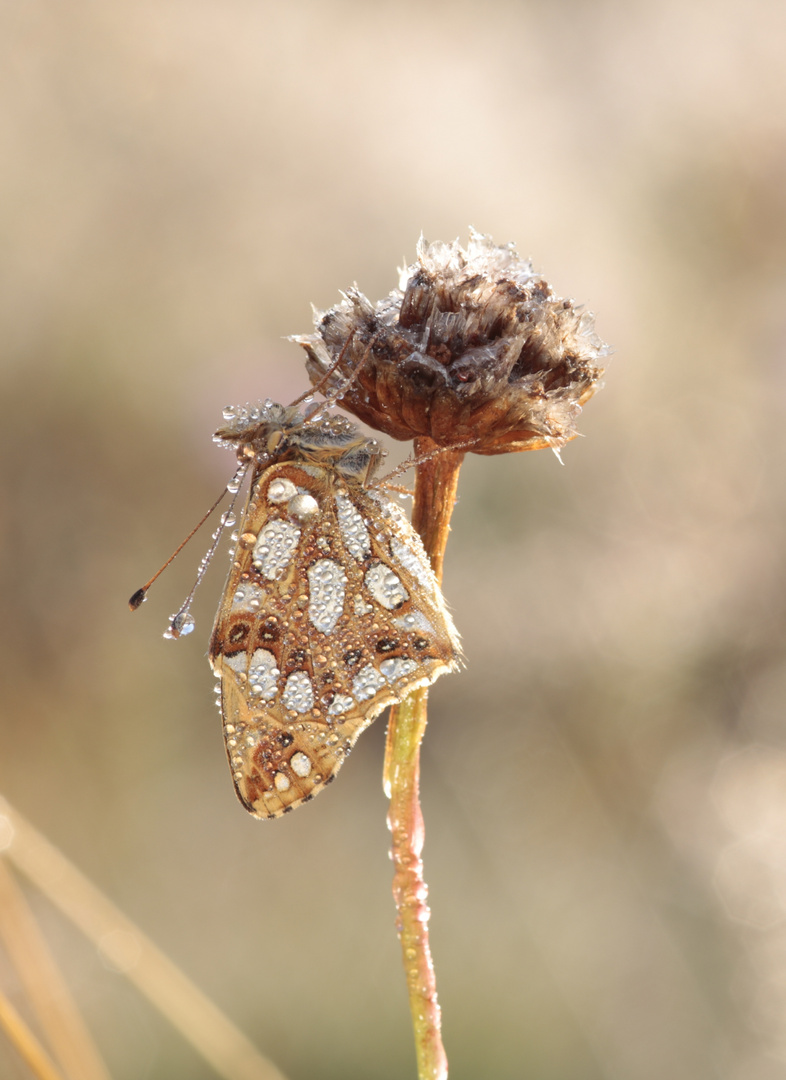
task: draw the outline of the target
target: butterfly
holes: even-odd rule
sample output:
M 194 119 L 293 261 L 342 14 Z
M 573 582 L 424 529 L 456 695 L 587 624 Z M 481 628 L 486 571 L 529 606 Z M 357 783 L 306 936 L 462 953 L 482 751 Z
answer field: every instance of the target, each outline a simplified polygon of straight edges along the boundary
M 237 452 L 241 473 L 251 470 L 250 488 L 236 535 L 230 570 L 211 636 L 208 657 L 218 685 L 227 754 L 237 794 L 247 811 L 260 818 L 275 818 L 308 801 L 332 781 L 361 733 L 383 709 L 459 666 L 460 642 L 421 541 L 403 512 L 372 479 L 385 451 L 340 414 L 310 416 L 268 400 L 256 406 L 224 410 L 225 423 L 213 439 Z M 172 620 L 172 637 L 191 628 L 186 608 Z

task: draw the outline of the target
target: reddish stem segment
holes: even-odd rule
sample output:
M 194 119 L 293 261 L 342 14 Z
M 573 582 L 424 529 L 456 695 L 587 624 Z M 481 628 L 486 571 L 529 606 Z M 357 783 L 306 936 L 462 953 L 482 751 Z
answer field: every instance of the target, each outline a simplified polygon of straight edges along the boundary
M 441 1014 L 437 999 L 435 973 L 429 944 L 428 927 L 429 912 L 421 855 L 424 839 L 424 825 L 419 799 L 419 769 L 420 745 L 426 728 L 428 689 L 420 688 L 391 710 L 387 736 L 384 784 L 390 803 L 388 824 L 392 837 L 391 853 L 394 865 L 393 893 L 397 911 L 397 926 L 402 948 L 415 1036 L 419 1080 L 446 1080 L 448 1073 L 448 1064 L 441 1037 Z M 421 536 L 437 577 L 441 581 L 444 555 L 463 452 L 448 450 L 420 463 L 416 472 L 413 525 Z M 422 437 L 415 442 L 416 456 L 420 458 L 433 451 L 436 445 Z

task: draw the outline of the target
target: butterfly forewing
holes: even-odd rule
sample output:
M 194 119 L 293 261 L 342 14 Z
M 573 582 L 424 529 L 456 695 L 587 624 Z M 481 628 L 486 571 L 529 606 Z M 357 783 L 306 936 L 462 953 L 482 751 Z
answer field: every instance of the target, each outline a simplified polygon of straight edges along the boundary
M 421 542 L 402 512 L 381 490 L 365 488 L 359 479 L 343 475 L 332 463 L 319 465 L 310 453 L 308 461 L 289 460 L 258 469 L 254 474 L 231 569 L 211 640 L 210 660 L 220 686 L 227 751 L 238 795 L 249 811 L 262 818 L 275 817 L 309 799 L 333 779 L 358 736 L 385 707 L 455 667 L 460 656 L 457 636 Z

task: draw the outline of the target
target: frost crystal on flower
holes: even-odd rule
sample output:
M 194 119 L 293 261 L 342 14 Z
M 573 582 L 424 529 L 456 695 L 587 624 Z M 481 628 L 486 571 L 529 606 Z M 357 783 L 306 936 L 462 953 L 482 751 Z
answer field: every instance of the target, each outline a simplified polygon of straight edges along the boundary
M 312 383 L 317 383 L 345 350 L 328 382 L 335 389 L 357 372 L 341 398 L 342 407 L 376 429 L 400 440 L 426 436 L 442 447 L 468 443 L 470 452 L 493 454 L 546 447 L 559 448 L 576 435 L 575 424 L 583 404 L 597 391 L 602 370 L 597 363 L 609 351 L 595 333 L 593 316 L 569 300 L 558 298 L 547 281 L 517 254 L 512 244 L 496 246 L 490 238 L 472 231 L 466 251 L 457 243 L 418 243 L 417 262 L 401 271 L 400 287 L 374 305 L 356 288 L 350 288 L 339 305 L 316 316 L 316 334 L 293 338 L 308 352 L 307 367 Z

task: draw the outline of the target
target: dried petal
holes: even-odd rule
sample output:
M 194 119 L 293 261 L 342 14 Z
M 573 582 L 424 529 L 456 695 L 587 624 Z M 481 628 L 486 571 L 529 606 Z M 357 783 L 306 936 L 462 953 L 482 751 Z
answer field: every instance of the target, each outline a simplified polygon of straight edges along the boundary
M 315 385 L 345 351 L 328 381 L 331 391 L 339 388 L 355 373 L 341 398 L 342 407 L 372 427 L 402 441 L 425 435 L 442 447 L 468 444 L 471 452 L 491 454 L 549 447 L 557 449 L 576 436 L 575 424 L 584 402 L 601 386 L 599 361 L 609 350 L 594 332 L 593 316 L 571 301 L 556 297 L 550 285 L 509 245 L 498 246 L 488 237 L 473 231 L 466 251 L 455 243 L 418 243 L 418 261 L 401 272 L 400 288 L 374 305 L 356 288 L 349 289 L 339 305 L 315 316 L 317 334 L 292 338 L 308 352 L 307 369 Z

